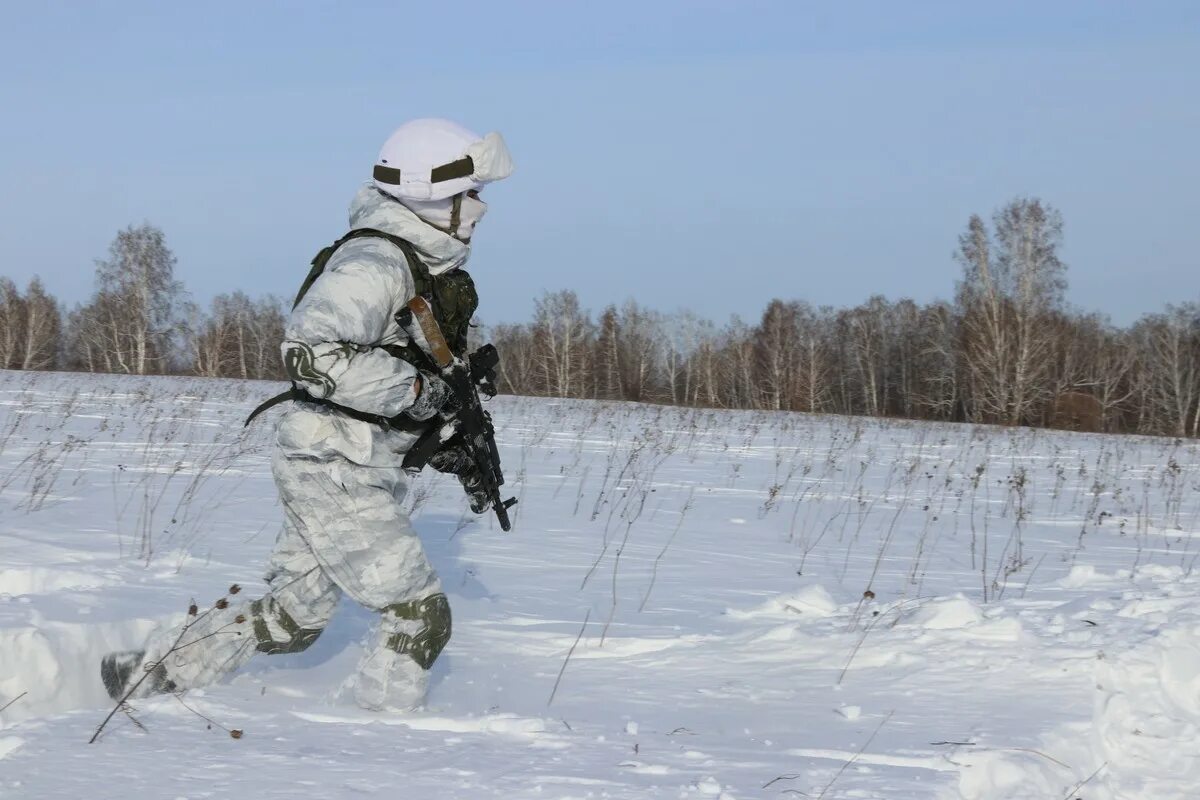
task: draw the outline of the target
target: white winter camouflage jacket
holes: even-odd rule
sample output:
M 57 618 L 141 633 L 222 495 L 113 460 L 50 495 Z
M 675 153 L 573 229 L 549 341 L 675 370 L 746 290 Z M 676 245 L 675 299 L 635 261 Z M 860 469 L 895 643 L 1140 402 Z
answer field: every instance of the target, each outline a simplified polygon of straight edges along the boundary
M 409 342 L 410 332 L 400 327 L 393 317 L 414 296 L 414 284 L 402 250 L 382 238 L 367 237 L 350 240 L 338 248 L 288 320 L 282 349 L 285 359 L 304 361 L 302 385 L 312 396 L 375 415 L 395 416 L 415 401 L 416 368 L 379 348 Z M 282 418 L 277 431 L 277 443 L 289 455 L 323 459 L 339 455 L 354 463 L 375 466 L 397 466 L 416 436 L 351 418 L 318 404 L 295 402 Z M 374 228 L 408 240 L 434 276 L 462 266 L 469 256 L 470 246 L 423 222 L 410 210 L 367 183 L 358 192 L 350 208 L 350 229 Z

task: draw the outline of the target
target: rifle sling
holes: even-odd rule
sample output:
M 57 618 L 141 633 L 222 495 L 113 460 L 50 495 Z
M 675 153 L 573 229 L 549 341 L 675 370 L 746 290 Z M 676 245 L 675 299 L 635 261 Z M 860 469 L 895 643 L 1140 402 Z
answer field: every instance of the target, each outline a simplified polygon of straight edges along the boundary
M 244 427 L 248 427 L 253 420 L 263 413 L 277 405 L 294 399 L 295 386 L 294 387 L 282 393 L 272 397 L 260 404 L 249 414 L 244 423 Z
M 421 436 L 420 442 L 431 429 L 430 423 L 416 421 L 403 414 L 391 418 L 362 411 L 324 399 L 314 397 L 303 389 L 294 385 L 290 389 L 265 401 L 253 410 L 245 422 L 244 427 L 262 413 L 277 405 L 290 400 L 311 403 L 329 408 L 351 418 L 389 429 L 399 430 L 408 433 Z
M 386 345 L 381 348 L 394 357 L 407 362 L 418 368 L 421 372 L 437 373 L 438 369 L 429 355 L 410 341 L 407 345 L 401 345 L 396 344 Z

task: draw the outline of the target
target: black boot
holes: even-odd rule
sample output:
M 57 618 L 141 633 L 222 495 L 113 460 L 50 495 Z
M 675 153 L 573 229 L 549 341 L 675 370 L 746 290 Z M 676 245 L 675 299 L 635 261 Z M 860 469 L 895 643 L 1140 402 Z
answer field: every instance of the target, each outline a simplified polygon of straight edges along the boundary
M 123 698 L 131 685 L 141 677 L 141 667 L 146 651 L 119 651 L 103 656 L 101 663 L 101 677 L 107 693 L 115 701 Z M 136 697 L 173 692 L 177 687 L 167 676 L 165 667 L 160 663 L 155 665 L 135 693 Z

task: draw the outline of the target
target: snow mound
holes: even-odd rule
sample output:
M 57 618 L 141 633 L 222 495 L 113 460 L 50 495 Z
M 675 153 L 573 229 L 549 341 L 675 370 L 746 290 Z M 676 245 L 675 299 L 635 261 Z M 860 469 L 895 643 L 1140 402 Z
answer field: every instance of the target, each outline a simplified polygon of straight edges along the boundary
M 1115 800 L 1151 797 L 1161 800 L 1195 797 L 1200 781 L 1200 614 L 1192 613 L 1187 623 L 1175 625 L 1130 650 L 1100 661 L 1096 668 L 1097 692 L 1091 744 L 1098 762 L 1107 764 L 1105 781 Z
M 964 800 L 1013 800 L 1017 798 L 1075 798 L 1070 790 L 1085 780 L 1086 776 L 1076 779 L 1069 764 L 1045 753 L 1024 748 L 1007 750 L 968 749 L 955 754 L 955 761 L 961 765 L 960 779 L 956 795 L 946 795 Z M 1086 740 L 1087 733 L 1086 726 L 1076 725 L 1076 736 Z M 1090 794 L 1087 800 L 1099 800 L 1099 796 Z
M 1080 564 L 1072 567 L 1069 573 L 1057 582 L 1060 587 L 1070 589 L 1094 589 L 1100 586 L 1109 586 L 1120 583 L 1147 581 L 1159 585 L 1182 580 L 1186 573 L 1181 567 L 1175 565 L 1149 564 L 1142 565 L 1133 570 L 1120 568 L 1108 573 L 1099 570 L 1094 564 Z
M 958 792 L 963 800 L 1008 800 L 1015 797 L 1068 796 L 1083 796 L 1090 800 L 1194 800 L 1200 781 L 1200 611 L 1192 601 L 1200 589 L 1200 581 L 1174 580 L 1130 601 L 1117 615 L 1143 623 L 1140 633 L 1126 637 L 1131 646 L 1099 654 L 1094 671 L 1093 715 L 1090 723 L 1066 724 L 1044 738 L 1040 747 L 982 750 L 964 754 Z M 1141 574 L 1139 578 L 1178 579 L 1179 572 L 1167 571 Z
M 774 618 L 791 616 L 797 614 L 813 619 L 830 617 L 838 612 L 839 606 L 827 590 L 819 585 L 810 585 L 796 592 L 780 595 L 750 609 L 727 609 L 726 614 L 734 619 Z
M 983 622 L 984 617 L 980 608 L 961 593 L 952 597 L 936 599 L 922 605 L 911 617 L 911 622 L 928 630 L 947 630 L 967 628 Z
M 930 635 L 948 635 L 952 640 L 957 638 L 1002 643 L 1021 641 L 1026 635 L 1023 623 L 1015 617 L 1005 615 L 1000 611 L 985 613 L 982 607 L 961 594 L 927 600 L 905 620 L 906 625 L 913 626 Z
M 0 628 L 0 707 L 25 692 L 22 697 L 0 715 L 0 723 L 9 722 L 86 707 L 101 707 L 107 703 L 107 697 L 98 676 L 99 654 L 131 648 L 144 639 L 156 622 L 145 619 L 134 619 L 118 623 L 78 624 L 45 621 L 34 613 L 27 626 Z
M 1074 565 L 1068 574 L 1058 581 L 1059 585 L 1064 588 L 1073 589 L 1085 588 L 1098 582 L 1102 582 L 1108 579 L 1099 573 L 1093 564 Z

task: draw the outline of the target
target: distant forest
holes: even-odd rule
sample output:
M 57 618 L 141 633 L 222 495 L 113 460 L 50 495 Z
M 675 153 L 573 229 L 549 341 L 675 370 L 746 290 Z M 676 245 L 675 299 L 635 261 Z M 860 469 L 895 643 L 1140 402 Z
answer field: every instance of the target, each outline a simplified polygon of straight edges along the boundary
M 771 299 L 759 319 L 718 324 L 685 311 L 664 314 L 630 301 L 592 315 L 570 290 L 543 294 L 529 322 L 478 327 L 479 341 L 492 340 L 502 353 L 500 391 L 522 395 L 652 402 L 720 408 L 760 409 L 1006 424 L 1195 437 L 1200 435 L 1200 304 L 1193 299 L 1144 316 L 1128 328 L 1116 327 L 1103 316 L 1066 305 L 1067 267 L 1059 258 L 1063 226 L 1060 213 L 1038 199 L 1017 199 L 1000 208 L 989 221 L 972 215 L 958 241 L 955 256 L 961 268 L 953 300 L 924 304 L 875 296 L 853 308 L 814 307 L 803 300 Z M 24 291 L 0 276 L 0 368 L 284 379 L 280 350 L 287 305 L 278 297 L 251 298 L 240 292 L 217 296 L 207 310 L 192 304 L 174 274 L 175 260 L 160 229 L 147 225 L 121 230 L 96 270 L 96 291 L 89 301 L 67 312 L 35 278 Z

